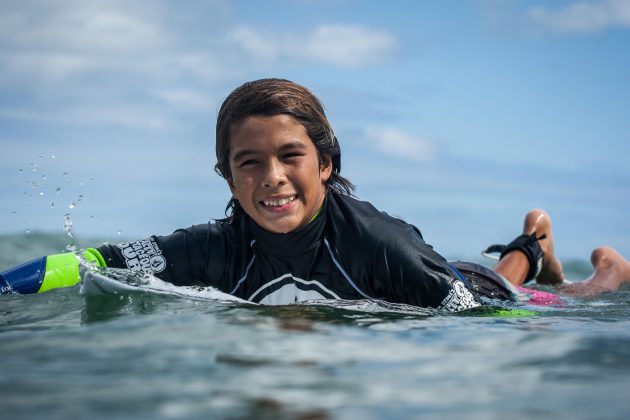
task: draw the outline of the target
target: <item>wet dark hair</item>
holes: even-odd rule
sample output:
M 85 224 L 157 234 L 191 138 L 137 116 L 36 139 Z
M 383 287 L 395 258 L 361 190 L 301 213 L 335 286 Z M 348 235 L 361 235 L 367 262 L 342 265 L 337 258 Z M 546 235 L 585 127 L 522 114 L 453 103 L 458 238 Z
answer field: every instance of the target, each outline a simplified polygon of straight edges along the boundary
M 217 162 L 214 170 L 222 177 L 229 181 L 232 177 L 229 163 L 230 145 L 230 137 L 232 128 L 251 116 L 273 116 L 283 114 L 289 115 L 296 119 L 305 129 L 316 148 L 320 163 L 330 161 L 332 165 L 332 173 L 325 185 L 327 189 L 343 194 L 352 195 L 355 187 L 349 180 L 340 175 L 341 159 L 341 151 L 337 139 L 325 114 L 323 106 L 316 96 L 308 89 L 289 80 L 269 78 L 247 82 L 237 88 L 225 99 L 218 113 L 216 129 L 216 152 Z M 239 216 L 243 211 L 237 200 L 233 196 L 226 207 L 226 215 L 230 217 Z

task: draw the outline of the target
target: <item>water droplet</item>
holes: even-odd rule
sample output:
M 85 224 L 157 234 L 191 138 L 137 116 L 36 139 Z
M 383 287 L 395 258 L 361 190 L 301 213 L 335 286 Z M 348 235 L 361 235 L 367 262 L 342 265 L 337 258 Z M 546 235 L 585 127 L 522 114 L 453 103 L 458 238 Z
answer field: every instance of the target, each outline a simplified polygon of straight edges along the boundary
M 54 207 L 55 205 L 55 203 L 53 202 L 51 202 L 50 207 Z
M 55 190 L 57 194 L 59 194 L 61 190 L 61 188 L 59 187 L 57 187 L 56 190 Z
M 72 223 L 71 214 L 67 212 L 64 216 L 64 223 L 63 228 L 65 232 L 66 230 L 67 235 L 70 237 L 71 243 L 69 244 L 65 247 L 66 251 L 70 252 L 74 252 L 76 251 L 76 247 L 74 242 L 74 238 L 72 232 Z
M 53 153 L 51 156 L 52 159 L 55 159 L 56 157 L 55 153 L 54 155 Z
M 39 195 L 42 196 L 44 195 L 44 192 L 39 192 Z
M 64 171 L 62 174 L 63 176 L 67 176 L 68 174 L 68 172 Z
M 117 235 L 121 235 L 122 233 L 121 229 L 120 231 L 119 229 L 117 232 Z
M 72 202 L 67 206 L 71 209 L 72 209 L 76 207 L 76 203 Z
M 69 231 L 67 230 L 71 230 L 72 224 L 71 215 L 70 213 L 66 213 L 65 215 L 64 213 L 64 230 Z
M 81 202 L 82 202 L 84 198 L 85 197 L 81 194 L 80 196 L 79 194 L 78 201 Z
M 90 219 L 94 219 L 94 216 L 92 215 L 91 214 Z
M 41 174 L 41 179 L 44 179 L 44 181 L 47 177 L 44 173 L 42 176 Z
M 38 170 L 38 168 L 39 168 L 37 164 L 31 163 L 30 166 L 31 166 L 31 170 L 34 172 Z
M 84 183 L 82 182 L 79 183 L 80 186 L 84 186 Z
M 44 156 L 41 154 L 39 154 L 39 159 L 42 160 Z
M 94 178 L 90 178 L 90 181 L 93 182 L 94 182 Z
M 26 234 L 30 234 L 30 230 L 28 228 L 26 231 Z
M 23 173 L 23 169 L 21 167 L 19 170 L 19 173 Z
M 14 215 L 18 213 L 14 210 L 13 212 L 12 210 L 12 214 L 14 214 Z
M 33 189 L 34 188 L 37 188 L 37 184 L 38 185 L 36 181 L 32 181 L 31 185 Z

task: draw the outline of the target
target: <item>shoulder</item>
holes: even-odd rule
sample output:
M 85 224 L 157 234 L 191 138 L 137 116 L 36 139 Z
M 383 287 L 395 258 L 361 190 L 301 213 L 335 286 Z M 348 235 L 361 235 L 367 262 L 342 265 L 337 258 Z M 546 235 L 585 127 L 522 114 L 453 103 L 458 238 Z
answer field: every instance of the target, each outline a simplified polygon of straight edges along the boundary
M 354 197 L 342 194 L 331 192 L 328 196 L 332 205 L 336 205 L 341 209 L 346 211 L 368 215 L 387 214 L 378 210 L 369 202 L 360 200 Z
M 397 240 L 407 236 L 422 240 L 422 236 L 418 228 L 414 226 L 375 208 L 371 203 L 359 200 L 353 197 L 332 193 L 330 193 L 329 214 L 331 222 L 335 227 L 344 231 L 354 231 L 353 233 L 362 237 L 378 239 L 381 243 L 386 242 L 389 237 L 393 240 Z
M 172 233 L 168 235 L 153 237 L 168 253 L 181 256 L 181 253 L 187 253 L 197 255 L 195 256 L 212 254 L 217 255 L 219 259 L 226 252 L 231 249 L 236 249 L 242 244 L 241 223 L 236 223 L 225 220 L 215 220 L 204 223 L 197 224 L 184 228 L 177 229 Z
M 372 204 L 349 197 L 333 196 L 331 200 L 331 222 L 335 230 L 331 231 L 339 255 L 348 268 L 349 273 L 376 296 L 382 296 L 384 300 L 411 304 L 426 307 L 438 307 L 450 292 L 454 278 L 445 259 L 425 243 L 418 229 L 414 226 L 376 209 Z

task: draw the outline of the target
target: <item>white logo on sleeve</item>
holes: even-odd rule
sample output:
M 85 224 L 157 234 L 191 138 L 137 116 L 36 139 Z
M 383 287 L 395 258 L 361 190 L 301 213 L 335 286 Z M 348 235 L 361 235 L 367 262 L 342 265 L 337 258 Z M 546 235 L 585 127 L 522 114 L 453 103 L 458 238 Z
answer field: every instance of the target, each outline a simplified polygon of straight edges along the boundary
M 151 274 L 161 273 L 166 267 L 166 260 L 162 254 L 162 252 L 153 238 L 123 243 L 117 245 L 121 250 L 122 255 L 128 268 L 133 271 L 140 271 Z
M 476 307 L 480 305 L 475 299 L 471 292 L 469 291 L 461 281 L 457 280 L 453 282 L 453 286 L 446 297 L 438 308 L 440 310 L 445 310 L 451 312 L 455 312 Z

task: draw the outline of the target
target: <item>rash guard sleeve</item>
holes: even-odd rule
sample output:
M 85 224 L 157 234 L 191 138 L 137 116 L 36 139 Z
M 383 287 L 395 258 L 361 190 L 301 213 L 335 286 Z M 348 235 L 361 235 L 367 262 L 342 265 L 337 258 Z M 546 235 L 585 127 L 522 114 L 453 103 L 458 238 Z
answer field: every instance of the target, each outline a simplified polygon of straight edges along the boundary
M 185 229 L 179 229 L 169 235 L 161 236 L 152 236 L 148 238 L 112 245 L 105 245 L 98 248 L 108 266 L 127 269 L 149 273 L 163 280 L 179 286 L 199 285 L 204 286 L 213 285 L 213 280 L 222 269 L 224 264 L 224 247 L 218 246 L 221 239 L 214 222 L 192 226 Z
M 378 276 L 389 279 L 388 288 L 385 292 L 390 300 L 425 307 L 431 307 L 453 312 L 465 310 L 479 305 L 476 296 L 468 290 L 463 281 L 450 267 L 441 255 L 434 251 L 431 246 L 425 243 L 419 234 L 410 230 L 406 235 L 398 235 L 395 241 L 385 239 L 377 249 L 375 268 Z

